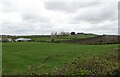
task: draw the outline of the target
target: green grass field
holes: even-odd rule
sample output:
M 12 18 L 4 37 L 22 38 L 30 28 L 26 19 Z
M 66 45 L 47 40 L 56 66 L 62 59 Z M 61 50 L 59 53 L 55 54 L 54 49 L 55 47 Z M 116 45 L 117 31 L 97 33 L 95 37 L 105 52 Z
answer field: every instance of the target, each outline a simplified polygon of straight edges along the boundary
M 51 43 L 33 42 L 17 42 L 15 43 L 3 43 L 2 45 L 3 53 L 2 51 L 3 59 L 3 74 L 8 75 L 19 74 L 23 75 L 24 74 L 36 73 L 37 74 L 43 74 L 50 73 L 56 70 L 57 69 L 62 68 L 66 63 L 68 64 L 72 62 L 75 59 L 79 57 L 82 59 L 80 60 L 85 60 L 89 61 L 89 58 L 95 57 L 98 58 L 103 58 L 104 61 L 104 57 L 110 54 L 114 54 L 117 55 L 117 50 L 114 50 L 118 48 L 118 46 L 117 44 L 101 45 L 84 45 L 74 44 L 56 43 Z M 111 67 L 113 63 L 116 67 L 112 69 L 113 68 L 107 67 L 112 70 L 117 68 L 117 63 L 114 62 L 116 61 L 109 61 L 108 59 L 107 63 L 112 62 Z
M 2 72 L 2 43 L 0 43 L 0 76 Z
M 88 38 L 97 37 L 94 35 L 72 35 L 68 36 L 70 35 L 62 36 L 58 35 L 60 36 L 54 38 L 56 39 L 54 40 L 59 41 L 64 40 L 77 39 Z M 47 41 L 47 42 L 51 41 L 51 36 L 50 35 L 48 36 L 44 36 L 40 35 L 42 36 L 18 36 L 13 38 L 20 38 L 18 37 L 22 38 L 20 37 L 26 38 L 30 38 L 35 41 Z

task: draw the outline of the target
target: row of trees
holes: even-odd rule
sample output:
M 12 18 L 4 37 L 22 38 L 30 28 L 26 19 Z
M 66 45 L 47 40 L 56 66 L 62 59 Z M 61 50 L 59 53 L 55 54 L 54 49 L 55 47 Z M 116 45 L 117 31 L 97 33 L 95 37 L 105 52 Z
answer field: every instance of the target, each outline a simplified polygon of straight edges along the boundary
M 55 38 L 60 35 L 64 36 L 69 35 L 75 35 L 75 32 L 70 32 L 72 33 L 67 32 L 63 32 L 63 31 L 59 33 L 55 32 L 52 32 L 51 35 L 51 42 L 55 42 Z
M 73 32 L 70 32 L 72 33 L 61 31 L 63 32 L 58 33 L 56 32 L 52 32 L 51 35 L 64 35 L 62 36 L 67 35 L 75 35 L 77 33 Z

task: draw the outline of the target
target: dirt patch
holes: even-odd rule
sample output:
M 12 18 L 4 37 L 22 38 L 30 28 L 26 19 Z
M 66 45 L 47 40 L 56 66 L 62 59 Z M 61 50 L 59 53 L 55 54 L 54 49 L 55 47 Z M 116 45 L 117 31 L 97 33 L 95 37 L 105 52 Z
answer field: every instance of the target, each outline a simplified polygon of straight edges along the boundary
M 99 36 L 91 38 L 80 39 L 68 40 L 63 42 L 67 43 L 71 43 L 84 44 L 107 44 L 120 43 L 120 39 L 119 41 L 120 37 L 120 36 L 108 35 L 104 35 L 106 36 Z

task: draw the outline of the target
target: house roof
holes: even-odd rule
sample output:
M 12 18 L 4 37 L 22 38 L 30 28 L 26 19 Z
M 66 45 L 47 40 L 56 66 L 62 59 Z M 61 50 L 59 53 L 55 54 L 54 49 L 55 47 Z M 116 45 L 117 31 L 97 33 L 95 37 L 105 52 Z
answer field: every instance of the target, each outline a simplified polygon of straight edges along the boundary
M 19 40 L 32 40 L 29 38 L 20 38 L 16 39 L 16 41 Z

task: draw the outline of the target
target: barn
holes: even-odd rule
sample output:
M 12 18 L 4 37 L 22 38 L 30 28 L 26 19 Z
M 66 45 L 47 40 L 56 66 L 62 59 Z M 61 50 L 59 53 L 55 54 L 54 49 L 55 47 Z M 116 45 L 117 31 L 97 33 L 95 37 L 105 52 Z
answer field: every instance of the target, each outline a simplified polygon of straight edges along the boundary
M 7 38 L 7 42 L 13 42 L 13 39 L 9 38 Z
M 0 42 L 13 42 L 13 39 L 11 38 L 2 38 L 4 37 L 0 38 Z
M 29 38 L 19 38 L 14 40 L 16 41 L 14 42 L 30 42 L 32 40 Z

